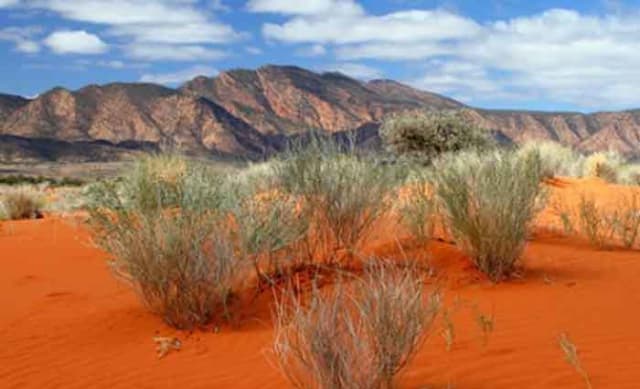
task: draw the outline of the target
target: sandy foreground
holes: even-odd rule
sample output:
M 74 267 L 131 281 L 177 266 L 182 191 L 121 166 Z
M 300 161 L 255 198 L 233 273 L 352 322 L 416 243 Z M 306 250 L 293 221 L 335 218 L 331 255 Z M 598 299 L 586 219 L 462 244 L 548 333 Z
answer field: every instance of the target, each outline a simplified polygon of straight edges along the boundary
M 268 354 L 272 333 L 267 299 L 246 313 L 236 328 L 222 328 L 220 332 L 181 333 L 168 328 L 159 318 L 147 312 L 130 289 L 111 275 L 102 252 L 92 247 L 82 223 L 73 219 L 53 216 L 42 220 L 3 223 L 0 234 L 0 388 L 279 388 L 288 386 Z M 580 239 L 563 237 L 545 228 L 538 232 L 526 250 L 522 277 L 500 285 L 493 285 L 477 274 L 455 247 L 444 243 L 433 243 L 428 250 L 410 247 L 401 254 L 432 262 L 449 303 L 459 302 L 468 308 L 456 310 L 452 317 L 455 339 L 451 350 L 447 351 L 444 338 L 437 332 L 432 334 L 398 382 L 405 388 L 585 388 L 585 382 L 566 361 L 558 342 L 561 333 L 567 333 L 578 348 L 582 365 L 589 375 L 594 388 L 640 388 L 640 261 L 640 252 L 620 249 L 599 252 Z M 574 204 L 580 191 L 587 191 L 609 201 L 626 188 L 585 181 L 565 181 L 553 187 L 553 197 L 567 204 Z M 153 336 L 177 336 L 182 342 L 182 349 L 159 360 L 156 354 Z M 494 331 L 485 339 L 477 324 L 477 311 L 494 317 Z M 383 255 L 399 255 L 396 242 L 380 240 L 370 250 Z M 541 218 L 553 224 L 548 210 Z

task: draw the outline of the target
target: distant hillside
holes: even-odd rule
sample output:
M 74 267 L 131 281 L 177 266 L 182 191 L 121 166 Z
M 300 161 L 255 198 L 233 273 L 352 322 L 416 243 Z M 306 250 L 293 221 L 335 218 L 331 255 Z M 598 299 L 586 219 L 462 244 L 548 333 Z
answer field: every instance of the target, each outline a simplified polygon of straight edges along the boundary
M 380 80 L 361 82 L 338 73 L 317 73 L 293 66 L 266 66 L 255 70 L 230 70 L 212 78 L 197 77 L 176 90 L 153 84 L 119 83 L 101 86 L 91 85 L 76 91 L 56 87 L 32 100 L 0 94 L 0 160 L 75 158 L 82 160 L 118 159 L 129 156 L 137 147 L 178 148 L 197 155 L 235 157 L 256 159 L 277 151 L 286 137 L 318 129 L 334 133 L 365 128 L 369 145 L 378 143 L 370 137 L 386 114 L 407 110 L 467 108 L 464 104 L 436 94 L 418 90 L 394 81 Z M 472 109 L 472 120 L 516 144 L 531 139 L 550 139 L 588 151 L 612 148 L 633 155 L 640 155 L 640 111 L 590 114 L 513 111 L 497 111 Z M 60 152 L 61 145 L 68 145 L 68 152 Z

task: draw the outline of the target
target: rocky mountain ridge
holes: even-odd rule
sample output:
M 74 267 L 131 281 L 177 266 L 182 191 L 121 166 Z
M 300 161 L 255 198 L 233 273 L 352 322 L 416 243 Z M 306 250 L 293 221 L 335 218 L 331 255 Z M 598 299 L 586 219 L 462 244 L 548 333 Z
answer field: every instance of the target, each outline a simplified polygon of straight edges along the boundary
M 74 152 L 59 152 L 63 145 L 83 145 L 79 160 L 105 160 L 113 149 L 113 159 L 120 158 L 119 149 L 130 151 L 139 148 L 178 148 L 197 155 L 258 159 L 276 152 L 287 137 L 318 129 L 333 133 L 365 128 L 370 133 L 387 114 L 406 110 L 467 108 L 476 123 L 494 131 L 503 138 L 518 144 L 533 139 L 550 139 L 587 151 L 614 149 L 632 155 L 640 155 L 640 110 L 589 114 L 558 112 L 496 111 L 470 108 L 450 98 L 419 90 L 391 80 L 359 81 L 338 73 L 317 73 L 294 66 L 265 66 L 255 70 L 230 70 L 213 77 L 197 77 L 177 89 L 152 84 L 132 83 L 117 83 L 100 86 L 90 85 L 76 91 L 55 88 L 31 100 L 9 95 L 0 95 L 0 160 L 27 160 L 73 158 Z M 91 147 L 96 147 L 96 157 L 92 158 Z M 48 150 L 48 144 L 57 152 Z

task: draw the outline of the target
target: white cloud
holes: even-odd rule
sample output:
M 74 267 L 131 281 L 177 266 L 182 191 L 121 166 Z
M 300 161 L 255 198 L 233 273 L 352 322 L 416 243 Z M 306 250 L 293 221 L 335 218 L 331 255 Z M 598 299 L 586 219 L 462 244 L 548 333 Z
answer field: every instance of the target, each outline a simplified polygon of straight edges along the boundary
M 0 0 L 0 8 L 13 6 L 18 4 L 19 2 L 19 0 Z
M 82 30 L 77 30 L 75 31 L 57 31 L 51 34 L 44 40 L 44 44 L 50 48 L 54 52 L 58 54 L 102 54 L 108 50 L 108 45 L 97 36 Z
M 316 57 L 323 56 L 327 54 L 327 49 L 322 45 L 320 44 L 316 44 L 311 46 L 302 48 L 297 50 L 296 53 L 297 55 L 305 57 Z
M 101 67 L 115 69 L 138 69 L 145 68 L 149 66 L 148 64 L 131 62 L 126 62 L 119 60 L 101 60 L 96 62 L 96 65 Z
M 364 10 L 359 4 L 352 0 L 293 0 L 250 0 L 247 5 L 248 10 L 253 12 L 276 13 L 299 15 L 324 15 L 331 14 L 331 16 L 342 15 L 354 15 L 363 14 Z
M 250 54 L 255 55 L 259 55 L 263 53 L 263 51 L 261 48 L 254 46 L 247 46 L 246 48 L 245 46 L 245 51 Z
M 197 45 L 173 45 L 151 44 L 132 44 L 125 49 L 127 54 L 132 57 L 138 59 L 152 61 L 176 61 L 189 62 L 201 60 L 215 60 L 223 58 L 227 56 L 226 52 L 219 50 Z
M 156 83 L 170 85 L 176 85 L 192 79 L 198 76 L 207 76 L 209 77 L 217 75 L 218 71 L 214 68 L 202 65 L 198 65 L 180 71 L 171 73 L 149 74 L 144 74 L 140 79 L 141 82 Z
M 534 15 L 483 23 L 444 9 L 417 9 L 374 15 L 364 12 L 338 15 L 330 18 L 312 12 L 286 8 L 284 1 L 257 0 L 253 3 L 265 3 L 258 10 L 281 13 L 289 18 L 281 23 L 265 23 L 262 29 L 264 37 L 272 41 L 293 44 L 321 45 L 335 54 L 338 60 L 347 62 L 367 60 L 407 62 L 412 64 L 427 63 L 424 74 L 411 80 L 414 85 L 478 102 L 499 99 L 532 98 L 558 103 L 566 103 L 585 108 L 602 107 L 613 109 L 640 106 L 640 24 L 640 10 L 600 15 L 586 15 L 574 10 L 552 9 Z M 332 3 L 328 0 L 317 3 Z
M 23 53 L 32 54 L 36 53 L 40 51 L 40 46 L 36 40 L 35 36 L 41 33 L 42 29 L 37 26 L 33 26 L 29 27 L 7 27 L 0 30 L 0 41 L 7 41 L 15 43 L 15 50 Z
M 124 42 L 125 52 L 138 53 L 140 49 L 130 50 L 128 46 L 154 45 L 148 52 L 161 45 L 179 50 L 177 55 L 143 55 L 150 60 L 160 60 L 170 56 L 175 60 L 191 61 L 205 58 L 213 58 L 215 50 L 210 47 L 214 44 L 227 44 L 243 38 L 244 34 L 238 33 L 229 25 L 216 20 L 210 12 L 221 11 L 226 7 L 219 1 L 212 1 L 209 7 L 204 7 L 196 0 L 33 0 L 27 3 L 25 7 L 53 12 L 65 19 L 107 27 L 106 34 Z M 196 56 L 187 58 L 184 54 L 190 51 L 197 51 Z M 201 49 L 194 49 L 197 45 Z
M 222 0 L 212 0 L 210 5 L 212 9 L 220 11 L 227 12 L 231 10 L 231 7 L 230 7 L 225 4 L 224 4 Z
M 384 77 L 384 73 L 380 70 L 376 68 L 369 66 L 361 64 L 355 63 L 337 63 L 325 67 L 325 70 L 329 71 L 338 72 L 351 77 L 363 80 L 379 79 Z
M 475 36 L 481 32 L 481 27 L 474 21 L 446 11 L 438 10 L 413 10 L 391 13 L 386 15 L 378 16 L 359 14 L 335 15 L 330 18 L 326 17 L 317 17 L 297 16 L 282 24 L 276 24 L 268 23 L 263 26 L 263 34 L 267 39 L 293 43 L 324 43 L 349 44 L 370 42 L 405 43 L 467 38 Z

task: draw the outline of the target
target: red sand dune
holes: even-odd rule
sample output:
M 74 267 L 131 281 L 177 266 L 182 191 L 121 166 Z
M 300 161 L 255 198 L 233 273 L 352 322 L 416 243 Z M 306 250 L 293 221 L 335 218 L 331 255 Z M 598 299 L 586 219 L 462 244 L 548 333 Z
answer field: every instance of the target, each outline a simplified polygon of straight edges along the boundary
M 0 341 L 0 388 L 286 388 L 286 383 L 267 356 L 272 334 L 267 307 L 258 310 L 255 318 L 247 318 L 236 328 L 224 328 L 219 333 L 209 332 L 181 333 L 170 329 L 141 305 L 132 291 L 112 277 L 104 261 L 105 255 L 90 245 L 88 235 L 79 224 L 67 219 L 52 217 L 44 220 L 4 223 L 0 232 Z M 581 241 L 542 233 L 526 248 L 523 278 L 493 286 L 474 271 L 462 255 L 452 245 L 433 243 L 429 256 L 444 285 L 448 301 L 460 299 L 494 317 L 495 329 L 485 346 L 472 309 L 461 309 L 453 316 L 456 337 L 452 350 L 447 352 L 442 337 L 434 332 L 399 381 L 407 388 L 547 388 L 585 388 L 584 381 L 566 361 L 558 342 L 558 336 L 565 331 L 578 347 L 583 366 L 590 376 L 594 388 L 640 388 L 640 300 L 640 254 L 636 251 L 597 251 Z M 580 190 L 587 188 L 606 200 L 625 189 L 601 184 L 570 181 L 554 187 L 554 195 L 571 204 Z M 176 336 L 182 340 L 182 349 L 158 360 L 152 338 L 157 335 Z M 371 251 L 392 254 L 395 242 L 382 242 Z M 428 253 L 416 248 L 403 254 L 425 259 Z

